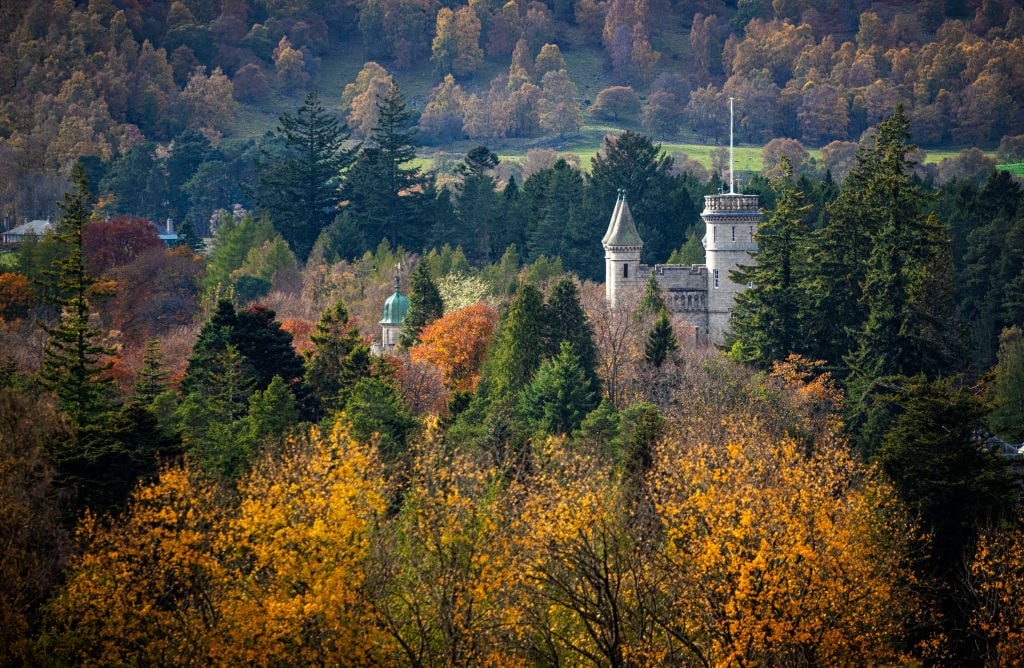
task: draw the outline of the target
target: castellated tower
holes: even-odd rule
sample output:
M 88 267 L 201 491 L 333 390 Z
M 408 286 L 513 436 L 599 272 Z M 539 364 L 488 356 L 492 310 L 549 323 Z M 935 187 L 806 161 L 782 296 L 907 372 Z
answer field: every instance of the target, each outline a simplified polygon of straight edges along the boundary
M 640 256 L 643 246 L 643 242 L 638 232 L 623 190 L 619 190 L 617 200 L 606 233 L 601 241 L 606 253 L 606 297 L 614 307 L 619 297 L 643 285 L 646 278 L 640 264 Z
M 732 282 L 729 278 L 729 273 L 740 265 L 752 265 L 754 261 L 749 253 L 757 250 L 754 236 L 761 218 L 758 195 L 731 193 L 705 196 L 705 208 L 701 215 L 706 227 L 703 245 L 705 249 L 708 279 L 708 295 L 707 299 L 709 336 L 712 342 L 721 343 L 728 328 L 731 311 L 737 294 L 746 287 Z

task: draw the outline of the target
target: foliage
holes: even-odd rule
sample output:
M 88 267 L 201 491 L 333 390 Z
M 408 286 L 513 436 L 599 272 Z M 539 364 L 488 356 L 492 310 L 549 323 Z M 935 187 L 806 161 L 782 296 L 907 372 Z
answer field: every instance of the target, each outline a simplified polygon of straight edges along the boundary
M 318 235 L 331 221 L 339 201 L 337 192 L 340 172 L 351 164 L 354 156 L 344 145 L 349 133 L 343 122 L 326 111 L 315 91 L 307 95 L 302 105 L 294 114 L 281 114 L 276 132 L 282 144 L 280 153 L 266 147 L 257 165 L 260 181 L 257 197 L 260 208 L 268 213 L 275 226 L 299 259 L 305 261 Z
M 444 314 L 445 307 L 439 291 L 431 276 L 428 264 L 421 261 L 413 272 L 410 280 L 409 309 L 402 323 L 402 329 L 398 343 L 405 348 L 410 348 L 418 342 L 423 329 Z
M 423 329 L 420 335 L 420 342 L 409 350 L 413 360 L 425 360 L 440 367 L 445 386 L 450 390 L 475 390 L 481 367 L 497 321 L 497 312 L 491 307 L 481 302 L 447 313 Z

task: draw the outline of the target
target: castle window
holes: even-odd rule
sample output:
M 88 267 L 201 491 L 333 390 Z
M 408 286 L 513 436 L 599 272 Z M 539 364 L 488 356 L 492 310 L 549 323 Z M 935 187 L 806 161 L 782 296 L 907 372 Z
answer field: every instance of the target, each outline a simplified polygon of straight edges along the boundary
M 735 242 L 736 240 L 736 230 L 735 226 L 731 226 L 731 231 L 732 241 Z
M 713 273 L 713 287 L 716 289 L 720 288 L 719 287 L 719 270 L 714 268 Z
M 750 228 L 749 226 L 749 231 L 750 241 L 753 241 L 753 237 L 754 229 L 752 225 Z
M 629 276 L 629 266 L 626 262 L 623 266 L 623 278 L 628 278 Z
M 713 241 L 717 241 L 717 227 L 714 227 L 713 225 Z

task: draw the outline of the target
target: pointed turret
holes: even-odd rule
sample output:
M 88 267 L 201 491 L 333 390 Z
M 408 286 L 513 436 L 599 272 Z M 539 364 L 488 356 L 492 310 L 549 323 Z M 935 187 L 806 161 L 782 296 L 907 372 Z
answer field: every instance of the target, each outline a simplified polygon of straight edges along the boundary
M 618 197 L 605 235 L 601 241 L 607 250 L 608 246 L 621 247 L 643 246 L 643 242 L 638 232 L 625 195 L 625 191 L 620 189 L 618 193 Z
M 626 289 L 639 286 L 642 281 L 640 262 L 640 256 L 643 246 L 643 242 L 639 234 L 627 201 L 625 191 L 620 189 L 607 231 L 601 242 L 606 252 L 606 297 L 614 306 Z

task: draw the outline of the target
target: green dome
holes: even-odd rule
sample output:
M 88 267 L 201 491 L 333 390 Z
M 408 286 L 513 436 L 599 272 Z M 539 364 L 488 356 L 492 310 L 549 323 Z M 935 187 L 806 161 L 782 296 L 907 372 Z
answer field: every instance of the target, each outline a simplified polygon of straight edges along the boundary
M 408 313 L 410 303 L 408 298 L 403 295 L 396 289 L 395 293 L 388 298 L 384 304 L 382 318 L 379 324 L 384 325 L 400 325 Z

